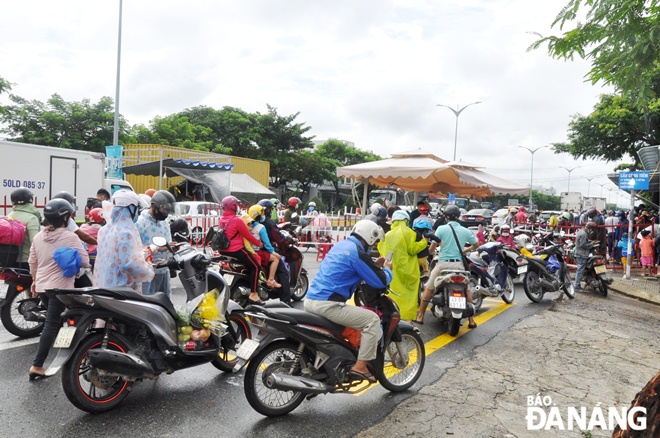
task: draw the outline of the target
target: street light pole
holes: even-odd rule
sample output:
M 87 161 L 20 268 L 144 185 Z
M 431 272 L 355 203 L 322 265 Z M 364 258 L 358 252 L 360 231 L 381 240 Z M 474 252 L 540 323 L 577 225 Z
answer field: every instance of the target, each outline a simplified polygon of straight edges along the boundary
M 570 192 L 570 184 L 571 172 L 576 169 L 582 166 L 580 166 L 572 168 L 568 168 L 563 166 L 558 166 L 568 171 L 568 185 L 567 192 Z
M 590 195 L 590 184 L 591 180 L 592 180 L 596 177 L 586 177 L 584 178 L 588 180 L 588 190 L 587 197 L 591 196 Z
M 602 190 L 603 192 L 603 187 L 607 184 L 605 183 L 597 183 L 601 188 L 600 193 L 600 197 L 604 196 L 603 195 Z
M 441 104 L 437 104 L 436 106 L 444 107 L 449 109 L 454 113 L 456 117 L 455 132 L 455 137 L 454 148 L 453 161 L 456 161 L 457 140 L 458 118 L 460 114 L 461 114 L 463 110 L 472 105 L 478 104 L 482 102 L 481 101 L 478 101 L 471 103 L 459 109 L 459 105 L 457 105 L 456 110 L 449 106 Z
M 113 134 L 113 141 L 112 145 L 115 146 L 119 145 L 118 135 L 119 133 L 119 105 L 120 83 L 120 70 L 121 48 L 122 17 L 122 10 L 123 0 L 119 0 L 119 16 L 118 37 L 117 60 L 116 88 L 114 117 Z
M 531 161 L 530 183 L 529 204 L 529 208 L 532 209 L 533 207 L 532 193 L 533 185 L 533 161 L 535 152 L 543 148 L 546 148 L 550 146 L 545 145 L 539 147 L 535 149 L 528 148 L 523 146 L 519 146 L 517 147 L 522 148 L 527 150 L 532 154 Z

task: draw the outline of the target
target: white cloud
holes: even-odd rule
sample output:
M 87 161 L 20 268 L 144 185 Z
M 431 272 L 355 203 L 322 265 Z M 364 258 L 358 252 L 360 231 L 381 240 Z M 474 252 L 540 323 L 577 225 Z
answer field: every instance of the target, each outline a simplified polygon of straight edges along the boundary
M 549 26 L 566 1 L 487 0 L 435 1 L 384 0 L 254 1 L 217 1 L 124 0 L 120 110 L 130 123 L 141 123 L 197 105 L 238 107 L 251 112 L 264 112 L 268 103 L 282 114 L 300 113 L 298 120 L 307 124 L 317 139 L 338 138 L 353 141 L 357 146 L 384 155 L 420 147 L 450 159 L 454 148 L 455 115 L 436 104 L 460 107 L 478 100 L 484 103 L 467 108 L 459 118 L 457 150 L 460 159 L 486 166 L 486 170 L 524 185 L 529 182 L 530 154 L 516 146 L 536 147 L 565 140 L 571 114 L 588 114 L 603 90 L 583 81 L 590 66 L 585 61 L 563 62 L 549 58 L 545 49 L 526 51 L 536 37 L 528 32 L 557 33 Z M 69 101 L 115 95 L 118 1 L 69 1 L 25 0 L 4 5 L 0 52 L 3 67 L 0 76 L 17 84 L 13 92 L 26 98 L 44 100 L 56 92 Z M 581 162 L 543 150 L 535 155 L 534 181 L 564 191 L 568 182 L 567 172 L 557 166 L 584 166 L 571 174 L 571 189 L 597 194 L 613 164 Z M 584 176 L 598 178 L 589 185 Z

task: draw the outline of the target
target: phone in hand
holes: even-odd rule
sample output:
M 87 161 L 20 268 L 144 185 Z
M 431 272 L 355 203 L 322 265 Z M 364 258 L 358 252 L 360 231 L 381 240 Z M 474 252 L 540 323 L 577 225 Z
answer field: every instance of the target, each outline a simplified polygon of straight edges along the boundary
M 393 252 L 388 252 L 386 255 L 386 259 L 387 261 L 391 261 L 393 256 Z

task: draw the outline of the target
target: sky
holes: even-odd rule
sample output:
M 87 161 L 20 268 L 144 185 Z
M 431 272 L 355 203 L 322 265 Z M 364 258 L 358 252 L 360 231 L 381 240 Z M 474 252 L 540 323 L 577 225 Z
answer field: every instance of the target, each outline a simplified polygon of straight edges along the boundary
M 530 185 L 532 154 L 519 145 L 532 149 L 567 140 L 568 126 L 573 114 L 589 115 L 601 94 L 612 91 L 584 80 L 591 66 L 585 60 L 567 61 L 550 59 L 546 48 L 526 51 L 537 38 L 533 33 L 560 34 L 551 24 L 567 0 L 530 1 L 526 0 L 285 0 L 221 1 L 123 0 L 119 112 L 133 125 L 196 106 L 237 107 L 249 112 L 267 112 L 267 104 L 275 107 L 280 115 L 299 114 L 296 121 L 309 127 L 314 140 L 341 139 L 386 158 L 395 153 L 419 149 L 452 160 L 456 141 L 456 159 L 483 166 L 483 170 L 522 185 Z M 97 101 L 104 96 L 115 98 L 119 12 L 119 0 L 25 0 L 3 4 L 0 37 L 0 76 L 14 84 L 12 92 L 20 97 L 45 101 L 55 92 L 68 101 Z M 544 147 L 533 155 L 533 186 L 565 191 L 569 189 L 628 205 L 606 176 L 618 163 L 577 160 Z M 437 104 L 459 109 L 476 101 L 456 117 L 452 111 Z M 558 166 L 577 168 L 570 173 Z

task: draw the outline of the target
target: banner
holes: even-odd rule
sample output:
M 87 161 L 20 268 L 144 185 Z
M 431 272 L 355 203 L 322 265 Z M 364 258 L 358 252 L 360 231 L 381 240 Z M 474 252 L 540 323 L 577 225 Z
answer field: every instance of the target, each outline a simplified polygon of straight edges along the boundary
M 123 145 L 117 145 L 115 146 L 106 146 L 107 170 L 107 178 L 112 179 L 123 179 Z

